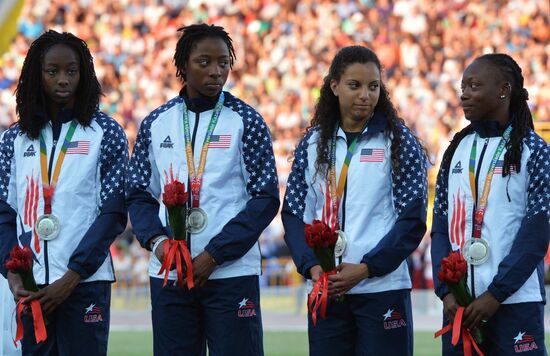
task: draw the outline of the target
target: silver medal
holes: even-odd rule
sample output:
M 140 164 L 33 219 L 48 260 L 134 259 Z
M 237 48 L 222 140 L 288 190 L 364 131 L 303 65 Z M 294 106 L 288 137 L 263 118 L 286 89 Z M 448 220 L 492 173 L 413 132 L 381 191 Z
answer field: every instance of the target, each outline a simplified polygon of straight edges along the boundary
M 338 238 L 335 245 L 334 249 L 334 253 L 336 258 L 342 257 L 346 249 L 347 244 L 347 240 L 346 235 L 344 231 L 338 230 Z
M 479 238 L 473 238 L 466 241 L 462 249 L 464 258 L 469 264 L 474 265 L 480 265 L 484 263 L 488 260 L 490 254 L 490 250 L 489 245 L 485 239 Z
M 187 218 L 187 232 L 195 234 L 202 232 L 206 228 L 208 220 L 206 212 L 200 208 L 193 208 L 189 210 Z
M 46 214 L 40 216 L 37 220 L 35 226 L 35 230 L 37 235 L 39 239 L 47 241 L 50 240 L 55 239 L 58 235 L 60 231 L 60 224 L 59 220 L 55 215 L 51 214 Z

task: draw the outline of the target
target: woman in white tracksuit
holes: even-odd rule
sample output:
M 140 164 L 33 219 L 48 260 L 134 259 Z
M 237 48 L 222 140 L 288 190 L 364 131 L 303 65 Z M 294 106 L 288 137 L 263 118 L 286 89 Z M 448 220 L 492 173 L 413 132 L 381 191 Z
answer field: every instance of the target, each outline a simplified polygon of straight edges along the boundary
M 545 355 L 544 330 L 544 300 L 543 260 L 547 251 L 549 235 L 550 181 L 550 154 L 547 143 L 534 132 L 532 119 L 527 102 L 528 96 L 520 67 L 510 56 L 503 54 L 489 54 L 476 58 L 463 73 L 461 101 L 465 116 L 471 124 L 455 135 L 444 155 L 437 181 L 432 230 L 432 256 L 435 292 L 443 301 L 444 323 L 454 319 L 458 306 L 454 297 L 437 278 L 442 260 L 451 250 L 461 251 L 468 261 L 468 286 L 475 299 L 464 311 L 463 326 L 469 329 L 481 325 L 485 337 L 480 349 L 487 355 L 509 355 L 529 351 L 529 355 Z M 463 355 L 462 343 L 453 348 L 451 344 L 451 334 L 443 335 L 443 355 Z
M 299 273 L 315 282 L 322 271 L 318 261 L 304 239 L 304 225 L 322 217 L 322 212 L 327 203 L 324 197 L 328 186 L 338 177 L 338 183 L 342 182 L 343 190 L 338 190 L 334 196 L 340 193 L 337 218 L 340 233 L 346 236 L 347 247 L 337 260 L 337 274 L 329 276 L 329 296 L 345 296 L 340 303 L 329 297 L 326 319 L 319 319 L 314 327 L 310 316 L 308 334 L 311 355 L 378 355 L 382 354 L 411 355 L 413 342 L 410 290 L 411 284 L 406 258 L 416 249 L 425 232 L 427 188 L 425 156 L 420 145 L 396 113 L 381 79 L 380 61 L 370 49 L 360 46 L 351 46 L 343 49 L 335 56 L 321 90 L 321 94 L 311 125 L 296 149 L 293 166 L 288 182 L 282 216 L 285 229 L 285 238 Z

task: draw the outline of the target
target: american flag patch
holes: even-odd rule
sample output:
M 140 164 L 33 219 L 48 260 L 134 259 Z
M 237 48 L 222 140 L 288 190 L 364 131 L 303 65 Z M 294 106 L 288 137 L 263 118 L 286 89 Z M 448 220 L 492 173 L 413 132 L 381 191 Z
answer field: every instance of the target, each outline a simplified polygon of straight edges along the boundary
M 209 144 L 209 148 L 229 148 L 231 143 L 231 135 L 211 135 L 211 139 Z
M 498 160 L 495 167 L 494 172 L 494 174 L 501 175 L 503 174 L 503 170 L 504 162 L 503 160 Z M 516 172 L 512 165 L 510 168 L 510 174 L 515 174 Z
M 77 154 L 88 155 L 89 153 L 90 141 L 72 141 L 68 143 L 67 148 L 66 154 Z
M 360 161 L 361 162 L 384 162 L 384 156 L 385 152 L 384 149 L 376 148 L 365 148 L 361 150 Z

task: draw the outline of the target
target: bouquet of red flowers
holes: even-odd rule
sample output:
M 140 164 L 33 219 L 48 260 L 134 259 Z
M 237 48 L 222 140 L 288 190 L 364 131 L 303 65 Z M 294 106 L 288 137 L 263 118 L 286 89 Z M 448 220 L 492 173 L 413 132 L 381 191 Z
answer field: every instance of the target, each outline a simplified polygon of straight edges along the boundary
M 17 244 L 10 252 L 10 257 L 5 264 L 6 268 L 12 273 L 18 274 L 21 278 L 25 290 L 33 292 L 39 291 L 33 274 L 33 254 L 31 249 L 27 246 L 22 248 Z M 30 302 L 30 305 L 34 322 L 35 338 L 37 343 L 46 340 L 47 334 L 41 308 L 39 301 L 35 299 Z M 21 314 L 25 307 L 24 303 L 27 298 L 21 298 L 17 303 L 17 325 L 16 336 L 14 340 L 14 344 L 23 339 L 23 326 L 21 320 Z
M 187 288 L 191 289 L 194 287 L 191 256 L 188 248 L 186 222 L 187 212 L 186 206 L 188 198 L 188 194 L 185 190 L 185 185 L 174 178 L 172 170 L 170 172 L 170 180 L 166 174 L 167 185 L 165 183 L 162 199 L 168 211 L 168 221 L 173 233 L 173 239 L 167 240 L 164 246 L 164 256 L 159 274 L 165 273 L 163 286 L 166 285 L 172 263 L 175 261 L 177 273 L 177 283 L 183 288 L 183 264 L 185 264 Z
M 312 320 L 315 326 L 317 317 L 317 311 L 320 307 L 321 318 L 325 318 L 328 299 L 328 275 L 336 274 L 334 249 L 339 236 L 336 227 L 335 219 L 329 219 L 330 212 L 331 200 L 327 186 L 326 193 L 326 200 L 322 220 L 313 220 L 312 224 L 305 224 L 304 231 L 306 243 L 313 251 L 318 260 L 323 271 L 314 285 L 308 299 L 308 309 L 312 316 Z M 327 224 L 327 220 L 332 220 L 332 227 Z
M 483 355 L 476 345 L 483 341 L 483 336 L 480 329 L 476 327 L 472 331 L 463 329 L 461 334 L 461 329 L 462 317 L 464 310 L 474 299 L 469 290 L 467 283 L 467 277 L 468 265 L 460 251 L 451 251 L 449 256 L 442 259 L 441 270 L 438 275 L 439 281 L 446 284 L 452 294 L 460 306 L 457 311 L 454 321 L 436 333 L 435 338 L 453 329 L 453 337 L 452 341 L 453 345 L 457 345 L 460 336 L 462 336 L 465 355 L 471 355 L 471 347 L 473 346 L 480 355 Z
M 30 247 L 26 246 L 22 248 L 17 245 L 10 252 L 10 258 L 6 261 L 5 265 L 7 269 L 11 272 L 19 275 L 23 283 L 25 290 L 35 292 L 39 290 L 35 281 L 32 269 L 33 267 L 33 256 Z

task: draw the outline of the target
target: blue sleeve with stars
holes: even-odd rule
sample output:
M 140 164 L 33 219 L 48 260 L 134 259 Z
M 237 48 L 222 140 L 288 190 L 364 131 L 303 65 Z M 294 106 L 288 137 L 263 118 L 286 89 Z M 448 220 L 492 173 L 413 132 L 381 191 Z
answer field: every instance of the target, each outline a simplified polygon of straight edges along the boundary
M 308 163 L 308 156 L 307 151 L 308 145 L 308 141 L 313 131 L 311 131 L 302 139 L 295 152 L 294 160 L 288 180 L 286 192 L 282 212 L 282 220 L 285 232 L 285 241 L 290 251 L 298 272 L 309 279 L 309 269 L 319 263 L 312 250 L 305 242 L 304 229 L 305 223 L 303 219 L 306 209 L 314 209 L 315 205 L 313 190 L 311 186 L 307 183 L 306 174 Z M 313 212 L 308 215 L 314 216 Z
M 426 229 L 427 187 L 427 172 L 426 161 L 423 151 L 415 138 L 406 127 L 402 126 L 399 168 L 392 170 L 393 203 L 397 214 L 397 220 L 392 228 L 371 251 L 365 254 L 361 262 L 366 263 L 369 269 L 369 278 L 383 276 L 393 271 L 417 248 L 425 233 Z
M 531 152 L 527 167 L 529 178 L 529 185 L 527 191 L 527 210 L 511 248 L 510 253 L 500 262 L 497 273 L 492 282 L 488 287 L 488 291 L 501 303 L 519 289 L 537 268 L 540 282 L 543 281 L 543 263 L 548 247 L 550 234 L 549 221 L 550 193 L 550 152 L 547 144 L 532 131 L 530 137 L 525 140 Z M 541 283 L 541 294 L 545 296 L 543 283 Z
M 257 241 L 261 233 L 275 217 L 279 207 L 279 196 L 278 183 L 274 157 L 269 129 L 260 115 L 247 105 L 244 110 L 233 110 L 240 111 L 245 125 L 242 139 L 243 159 L 246 171 L 249 175 L 246 184 L 247 191 L 250 197 L 244 209 L 240 212 L 223 227 L 221 232 L 210 240 L 205 249 L 214 259 L 218 265 L 244 256 Z
M 151 113 L 148 117 L 144 119 L 140 127 L 129 165 L 127 176 L 127 202 L 130 219 L 134 233 L 141 246 L 149 250 L 150 246 L 149 241 L 156 236 L 161 235 L 168 235 L 169 233 L 162 223 L 159 217 L 159 211 L 160 205 L 156 197 L 160 196 L 160 179 L 157 171 L 150 168 L 155 165 L 155 158 L 150 150 L 151 140 L 151 125 L 161 112 L 172 105 L 172 101 L 168 103 Z
M 84 279 L 90 277 L 103 264 L 109 253 L 110 245 L 119 234 L 123 232 L 127 221 L 127 213 L 125 205 L 124 181 L 128 159 L 128 146 L 126 136 L 122 128 L 113 119 L 102 113 L 98 113 L 95 118 L 103 130 L 99 163 L 100 167 L 101 186 L 100 197 L 100 212 L 73 253 L 69 260 L 68 268 L 76 272 Z
M 448 193 L 448 170 L 443 167 L 441 167 L 437 177 L 435 197 L 432 222 L 431 241 L 431 255 L 434 289 L 437 296 L 441 299 L 449 293 L 447 285 L 439 281 L 438 276 L 441 269 L 441 263 L 442 259 L 448 256 L 451 251 L 451 245 L 449 241 L 448 228 L 448 205 L 447 201 Z
M 13 144 L 18 131 L 16 125 L 9 130 L 4 132 L 0 140 L 0 272 L 5 278 L 7 273 L 5 266 L 5 262 L 9 256 L 9 252 L 17 243 L 16 213 L 9 202 L 15 203 L 16 198 L 15 184 L 12 173 L 15 169 L 13 158 Z

